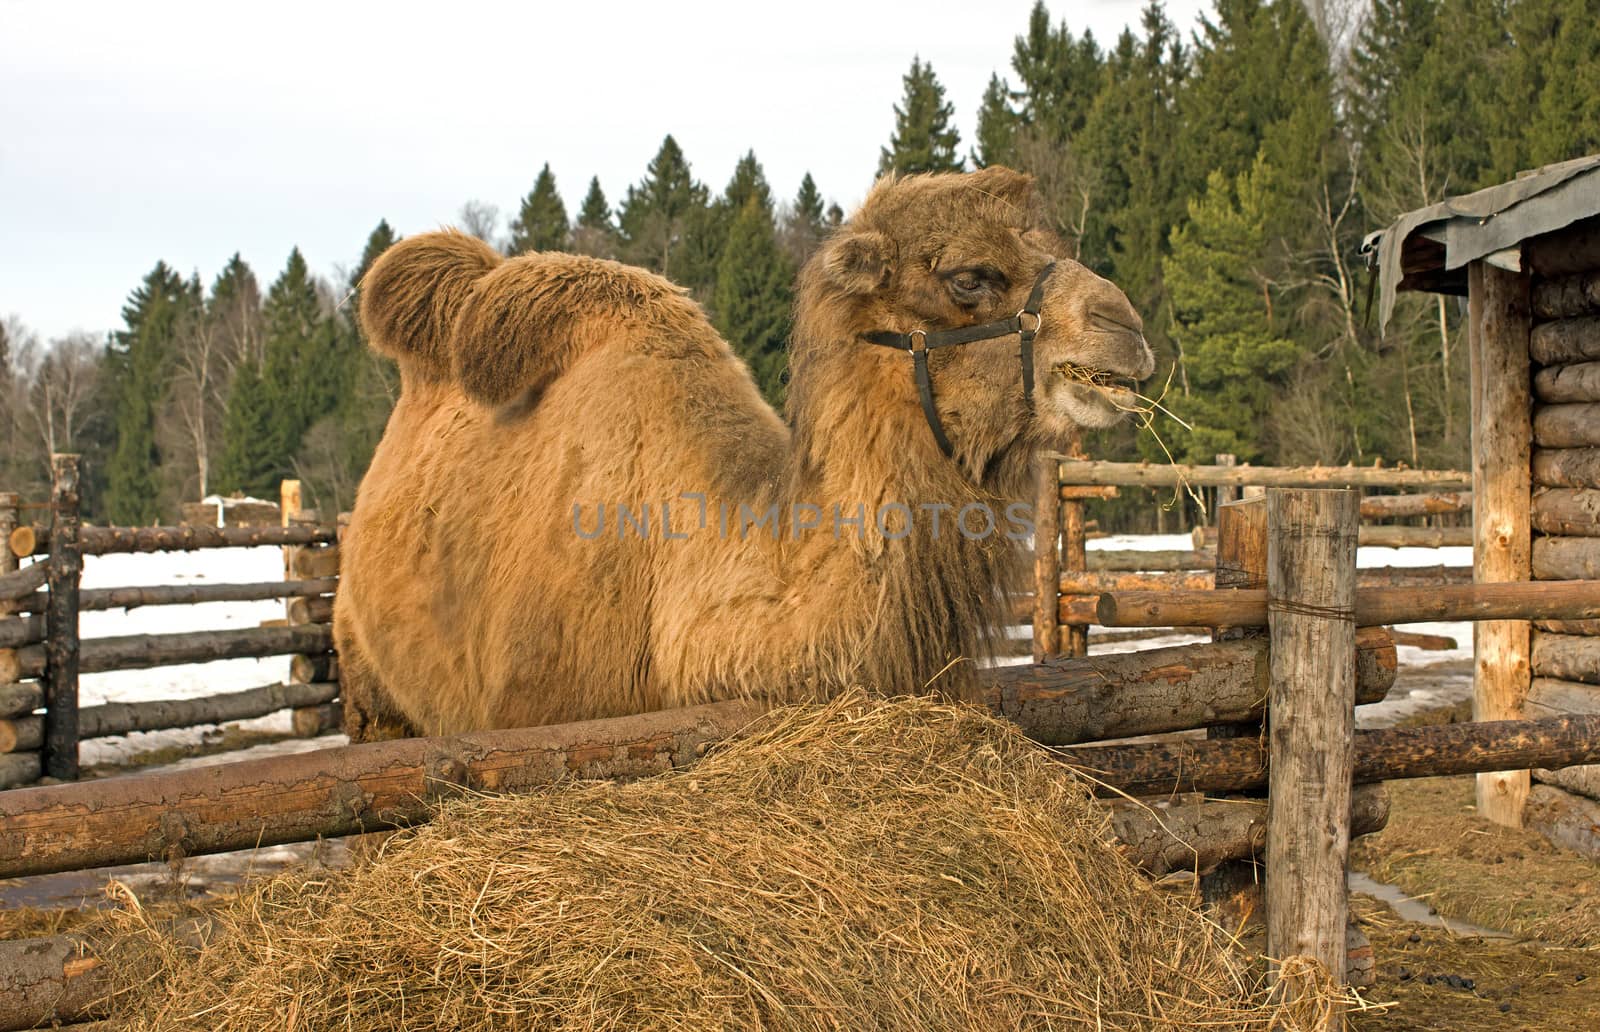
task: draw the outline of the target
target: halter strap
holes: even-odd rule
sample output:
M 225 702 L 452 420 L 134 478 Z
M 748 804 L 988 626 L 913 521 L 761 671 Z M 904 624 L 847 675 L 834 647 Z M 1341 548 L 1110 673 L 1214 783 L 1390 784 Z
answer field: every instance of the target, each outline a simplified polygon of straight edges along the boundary
M 913 373 L 923 411 L 936 442 L 945 456 L 953 457 L 953 447 L 946 434 L 936 408 L 928 365 L 928 352 L 935 349 L 1018 335 L 1022 382 L 1027 407 L 1032 413 L 1034 387 L 1033 350 L 1034 340 L 1042 324 L 1041 307 L 1046 283 L 1056 265 L 1052 261 L 1040 271 L 1022 309 L 1010 318 L 972 326 L 932 331 L 919 329 L 904 333 L 874 331 L 863 334 L 862 339 L 872 344 L 909 352 L 913 360 Z

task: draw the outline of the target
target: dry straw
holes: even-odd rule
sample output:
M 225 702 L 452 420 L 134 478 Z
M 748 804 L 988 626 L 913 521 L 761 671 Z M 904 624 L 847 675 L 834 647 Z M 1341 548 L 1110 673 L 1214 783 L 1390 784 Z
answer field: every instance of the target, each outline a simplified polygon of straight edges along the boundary
M 1232 951 L 1225 935 L 1182 902 L 1156 892 L 1110 845 L 1106 819 L 1079 782 L 1015 730 L 972 708 L 913 698 L 884 702 L 852 693 L 826 706 L 778 710 L 692 770 L 628 784 L 576 784 L 531 797 L 466 799 L 447 805 L 435 823 L 392 838 L 374 860 L 344 872 L 278 877 L 222 909 L 201 952 L 172 942 L 134 910 L 122 916 L 125 971 L 145 971 L 118 1001 L 120 1022 L 133 1029 L 259 1030 L 716 1029 L 1267 1029 L 1300 1027 L 1292 1014 L 1269 1004 L 1247 960 Z

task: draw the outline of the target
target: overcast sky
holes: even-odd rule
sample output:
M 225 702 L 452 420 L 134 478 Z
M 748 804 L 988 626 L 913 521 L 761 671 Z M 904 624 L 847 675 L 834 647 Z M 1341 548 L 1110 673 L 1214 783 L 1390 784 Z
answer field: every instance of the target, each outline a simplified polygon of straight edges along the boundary
M 547 160 L 570 210 L 596 174 L 614 206 L 671 131 L 683 147 L 697 177 L 720 192 L 742 152 L 754 148 L 779 198 L 791 198 L 808 169 L 824 195 L 849 209 L 869 187 L 913 54 L 931 62 L 956 109 L 964 150 L 970 145 L 977 106 L 992 70 L 1008 73 L 1013 38 L 1024 30 L 1032 0 L 877 2 L 870 0 L 808 0 L 782 5 L 743 0 L 619 3 L 573 0 L 552 3 L 279 1 L 275 3 L 0 0 L 0 316 L 13 314 L 45 337 L 116 328 L 124 298 L 159 258 L 208 282 L 236 249 L 254 267 L 264 290 L 297 244 L 315 271 L 329 277 L 356 261 L 368 232 L 383 217 L 404 235 L 451 223 L 469 198 L 496 205 L 507 220 Z M 1055 0 L 1051 15 L 1108 43 L 1137 15 L 1142 0 Z M 1169 14 L 1187 35 L 1201 1 L 1168 0 Z

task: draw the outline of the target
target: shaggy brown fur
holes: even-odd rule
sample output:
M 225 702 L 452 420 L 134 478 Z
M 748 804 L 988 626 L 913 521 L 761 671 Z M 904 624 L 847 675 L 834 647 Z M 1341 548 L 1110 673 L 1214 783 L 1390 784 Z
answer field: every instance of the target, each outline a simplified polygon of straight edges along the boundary
M 1056 246 L 1036 228 L 1028 178 L 994 167 L 977 174 L 886 179 L 808 264 L 800 279 L 787 425 L 761 399 L 747 369 L 683 292 L 649 272 L 556 252 L 503 259 L 458 233 L 429 234 L 396 244 L 365 277 L 361 316 L 377 350 L 400 358 L 404 391 L 362 487 L 349 531 L 335 619 L 352 738 L 541 724 L 631 713 L 744 695 L 781 700 L 826 694 L 852 684 L 970 694 L 973 660 L 986 656 L 1002 622 L 1000 585 L 1015 548 L 1001 514 L 1024 491 L 1034 450 L 1058 445 L 1074 424 L 1105 426 L 1119 415 L 1100 390 L 1053 373 L 1068 363 L 1142 378 L 1153 366 L 1136 314 L 1117 288 L 1064 258 L 1049 282 L 1036 349 L 1036 412 L 1024 405 L 1015 336 L 933 352 L 931 364 L 940 413 L 957 453 L 941 455 L 920 410 L 908 355 L 861 342 L 862 332 L 971 325 L 1015 314 Z M 970 502 L 988 505 L 1001 525 L 981 541 L 952 530 L 959 509 Z M 874 514 L 894 502 L 915 514 L 910 534 L 895 540 L 874 528 Z M 619 529 L 616 506 L 650 510 L 648 535 Z M 778 534 L 740 521 L 740 506 L 754 514 L 779 506 Z M 791 505 L 816 505 L 821 526 L 807 530 L 790 524 Z M 834 534 L 834 506 L 845 520 L 865 511 L 864 533 Z M 936 535 L 926 505 L 948 505 Z M 903 515 L 888 509 L 886 527 L 898 535 Z

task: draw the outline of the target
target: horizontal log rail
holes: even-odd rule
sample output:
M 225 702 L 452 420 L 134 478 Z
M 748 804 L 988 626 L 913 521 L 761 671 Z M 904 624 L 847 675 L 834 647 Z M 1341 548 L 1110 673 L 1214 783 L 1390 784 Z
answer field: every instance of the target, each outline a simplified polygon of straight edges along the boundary
M 80 590 L 79 611 L 101 611 L 120 608 L 129 609 L 145 606 L 176 605 L 285 599 L 332 594 L 338 587 L 337 576 L 300 580 L 285 580 L 231 584 L 138 586 Z M 22 599 L 21 611 L 43 612 L 46 601 L 44 593 L 35 593 Z
M 308 526 L 293 525 L 284 527 L 214 527 L 198 526 L 116 527 L 83 527 L 80 532 L 81 553 L 88 555 L 146 552 L 185 551 L 203 549 L 237 547 L 327 544 L 336 541 L 336 528 L 329 526 Z M 12 552 L 20 557 L 49 554 L 49 527 L 41 525 L 17 527 L 10 537 Z
M 216 660 L 327 652 L 333 646 L 330 626 L 314 624 L 292 627 L 266 627 L 156 635 L 137 635 L 83 640 L 79 649 L 79 671 L 84 673 L 117 670 L 143 669 L 156 666 L 208 662 Z M 7 653 L 0 651 L 0 683 L 41 676 L 46 666 L 44 646 L 32 645 Z
M 0 648 L 15 648 L 45 641 L 47 624 L 44 613 L 40 611 L 31 615 L 22 616 L 15 619 L 0 619 Z
M 1450 585 L 1426 587 L 1358 588 L 1354 618 L 1359 626 L 1448 621 L 1519 620 L 1572 620 L 1600 618 L 1600 580 Z M 1224 591 L 1126 592 L 1101 594 L 1095 608 L 1095 622 L 1108 627 L 1195 626 L 1262 627 L 1267 625 L 1267 592 L 1263 590 L 1230 590 Z
M 760 713 L 760 705 L 737 701 L 577 724 L 363 744 L 192 770 L 170 771 L 0 793 L 0 878 L 159 859 L 178 849 L 187 854 L 218 852 L 399 826 L 427 818 L 431 799 L 461 788 L 490 792 L 524 791 L 570 778 L 634 777 L 685 766 L 710 743 L 729 737 Z M 990 708 L 1039 740 L 1068 742 L 1194 727 L 1209 721 L 1235 722 L 1260 713 L 1266 694 L 1266 643 L 1259 638 L 1057 662 L 1037 667 L 1005 667 L 984 671 Z M 1381 699 L 1395 679 L 1395 651 L 1386 634 L 1377 629 L 1357 636 L 1357 698 Z
M 28 597 L 47 582 L 50 565 L 46 562 L 37 562 L 23 568 L 0 575 L 0 601 L 13 601 Z
M 1029 737 L 1044 744 L 1057 745 L 1152 734 L 1258 720 L 1264 711 L 1267 689 L 1267 642 L 1260 637 L 1051 661 L 1045 664 L 998 667 L 983 671 L 986 703 L 992 711 L 1018 725 Z M 1366 703 L 1383 700 L 1396 679 L 1397 655 L 1393 641 L 1383 628 L 1359 631 L 1356 642 L 1356 701 Z
M 246 690 L 186 699 L 164 699 L 86 706 L 79 709 L 79 740 L 142 732 L 222 723 L 260 718 L 283 710 L 327 703 L 338 697 L 339 685 L 332 683 L 276 683 Z M 15 714 L 0 718 L 0 753 L 38 749 L 42 734 L 42 718 Z
M 1411 494 L 1366 496 L 1359 501 L 1360 518 L 1367 520 L 1375 519 L 1408 518 L 1435 515 L 1467 513 L 1472 511 L 1473 504 L 1471 491 L 1423 492 Z
M 1099 485 L 1173 487 L 1185 484 L 1192 486 L 1344 487 L 1378 487 L 1471 490 L 1471 475 L 1465 471 L 1409 470 L 1350 466 L 1274 467 L 1178 465 L 1064 459 L 1059 464 L 1059 481 L 1065 485 Z
M 1358 545 L 1364 547 L 1417 548 L 1470 547 L 1472 543 L 1472 527 L 1424 527 L 1362 524 L 1358 529 Z M 1195 527 L 1191 537 L 1196 548 L 1214 547 L 1216 530 L 1213 526 Z
M 1091 549 L 1085 551 L 1086 568 L 1092 572 L 1167 572 L 1212 570 L 1217 559 L 1213 550 L 1129 550 Z
M 1544 767 L 1552 770 L 1600 761 L 1600 716 L 1566 716 L 1537 720 L 1509 720 L 1356 731 L 1354 781 L 1359 784 L 1416 778 Z M 1057 752 L 1064 762 L 1096 780 L 1099 795 L 1153 796 L 1192 792 L 1240 792 L 1266 787 L 1269 757 L 1265 741 L 1258 737 L 1074 747 Z

